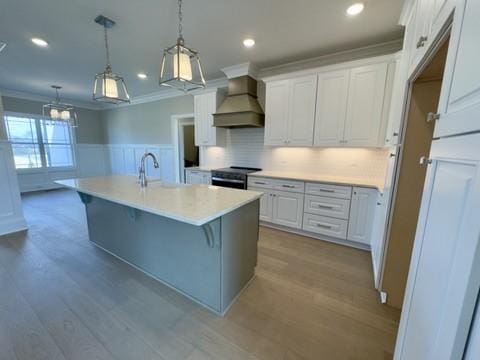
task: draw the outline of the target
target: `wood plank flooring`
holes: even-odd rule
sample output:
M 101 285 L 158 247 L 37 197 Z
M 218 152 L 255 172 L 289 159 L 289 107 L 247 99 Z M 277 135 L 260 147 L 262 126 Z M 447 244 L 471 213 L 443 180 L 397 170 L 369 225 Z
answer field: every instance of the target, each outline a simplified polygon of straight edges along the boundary
M 69 359 L 153 359 L 174 360 L 237 359 L 294 360 L 317 359 L 351 360 L 355 359 L 380 360 L 391 359 L 399 318 L 399 311 L 380 304 L 373 285 L 370 255 L 366 252 L 261 227 L 257 276 L 224 318 L 219 317 L 92 245 L 88 240 L 84 208 L 75 192 L 64 190 L 23 195 L 24 210 L 29 226 L 29 231 L 0 237 L 0 360 Z

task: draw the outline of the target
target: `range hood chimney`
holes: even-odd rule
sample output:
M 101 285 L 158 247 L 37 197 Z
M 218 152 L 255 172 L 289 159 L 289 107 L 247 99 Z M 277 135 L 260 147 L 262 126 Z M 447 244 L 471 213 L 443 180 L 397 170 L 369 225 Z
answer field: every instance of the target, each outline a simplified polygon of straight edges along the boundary
M 228 94 L 226 98 L 222 103 L 213 116 L 214 117 L 213 126 L 228 128 L 264 127 L 264 113 L 257 99 L 257 83 L 252 72 L 252 67 L 250 63 L 246 63 L 222 69 L 229 79 L 228 84 Z

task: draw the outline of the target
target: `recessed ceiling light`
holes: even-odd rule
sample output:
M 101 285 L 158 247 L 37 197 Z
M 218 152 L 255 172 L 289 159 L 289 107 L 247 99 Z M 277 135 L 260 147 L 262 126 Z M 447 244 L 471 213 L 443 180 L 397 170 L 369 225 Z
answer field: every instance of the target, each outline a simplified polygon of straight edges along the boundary
M 250 48 L 254 46 L 255 44 L 255 40 L 251 38 L 246 38 L 248 39 L 244 39 L 243 43 L 245 47 Z
M 31 41 L 36 45 L 40 47 L 46 47 L 48 46 L 48 42 L 40 38 L 32 38 Z
M 352 16 L 358 15 L 359 14 L 363 11 L 365 7 L 364 3 L 359 2 L 359 3 L 352 4 L 352 5 L 348 7 L 346 11 L 347 15 Z
M 138 78 L 143 79 L 147 79 L 148 76 L 144 73 L 138 73 L 137 76 Z

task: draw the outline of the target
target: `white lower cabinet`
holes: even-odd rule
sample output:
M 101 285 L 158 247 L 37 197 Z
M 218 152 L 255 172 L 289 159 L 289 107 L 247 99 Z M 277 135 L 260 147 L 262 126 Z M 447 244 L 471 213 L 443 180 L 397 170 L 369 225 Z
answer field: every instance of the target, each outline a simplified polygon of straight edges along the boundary
M 370 244 L 370 240 L 375 213 L 375 209 L 378 193 L 376 190 L 367 188 L 354 187 L 352 195 L 347 239 L 351 241 L 358 242 L 366 244 Z
M 301 228 L 302 226 L 304 195 L 302 194 L 276 191 L 271 193 L 273 198 L 272 209 L 272 222 L 285 226 L 296 228 Z
M 186 169 L 185 172 L 186 173 L 185 180 L 186 184 L 211 184 L 211 175 L 210 171 L 194 170 L 190 170 Z
M 306 235 L 323 235 L 324 240 L 347 240 L 358 243 L 363 248 L 370 247 L 370 242 L 378 193 L 377 189 L 337 185 L 290 180 L 256 177 L 250 176 L 248 180 L 248 189 L 265 193 L 260 201 L 260 220 L 268 223 L 281 225 L 289 228 L 303 230 Z
M 347 236 L 348 221 L 345 220 L 305 213 L 304 217 L 303 228 L 304 230 L 333 237 L 345 240 Z

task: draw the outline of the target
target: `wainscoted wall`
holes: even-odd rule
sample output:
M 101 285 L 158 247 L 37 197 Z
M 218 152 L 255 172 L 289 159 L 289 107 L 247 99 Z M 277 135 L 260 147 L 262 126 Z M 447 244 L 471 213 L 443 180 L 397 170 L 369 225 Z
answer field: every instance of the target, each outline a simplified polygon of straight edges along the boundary
M 227 134 L 227 145 L 223 147 L 203 147 L 201 154 L 201 165 L 209 167 L 236 166 L 258 167 L 265 170 L 293 172 L 305 172 L 337 175 L 347 177 L 351 176 L 380 179 L 384 178 L 387 164 L 388 149 L 350 148 L 306 148 L 264 147 L 264 129 L 244 128 L 246 129 L 230 129 Z
M 147 151 L 152 152 L 157 158 L 160 165 L 160 169 L 155 169 L 152 160 L 148 159 L 146 168 L 147 176 L 152 177 L 160 178 L 164 181 L 169 182 L 174 182 L 173 151 L 172 145 L 132 144 L 77 144 L 76 159 L 77 169 L 51 170 L 30 170 L 19 172 L 18 177 L 18 181 L 21 192 L 53 189 L 60 187 L 53 181 L 70 178 L 100 176 L 112 174 L 124 174 L 137 175 L 142 155 Z
M 155 169 L 152 160 L 148 158 L 146 165 L 146 174 L 150 177 L 157 177 L 162 179 L 162 181 L 171 182 L 175 182 L 174 169 L 174 165 L 173 161 L 174 157 L 172 145 L 132 144 L 110 144 L 106 146 L 109 172 L 113 174 L 136 174 L 137 176 L 141 158 L 145 152 L 152 152 L 156 157 L 160 165 L 159 169 Z
M 16 174 L 13 162 L 13 156 L 10 145 L 7 141 L 0 139 L 0 235 L 22 230 L 27 228 L 22 209 L 20 196 Z

